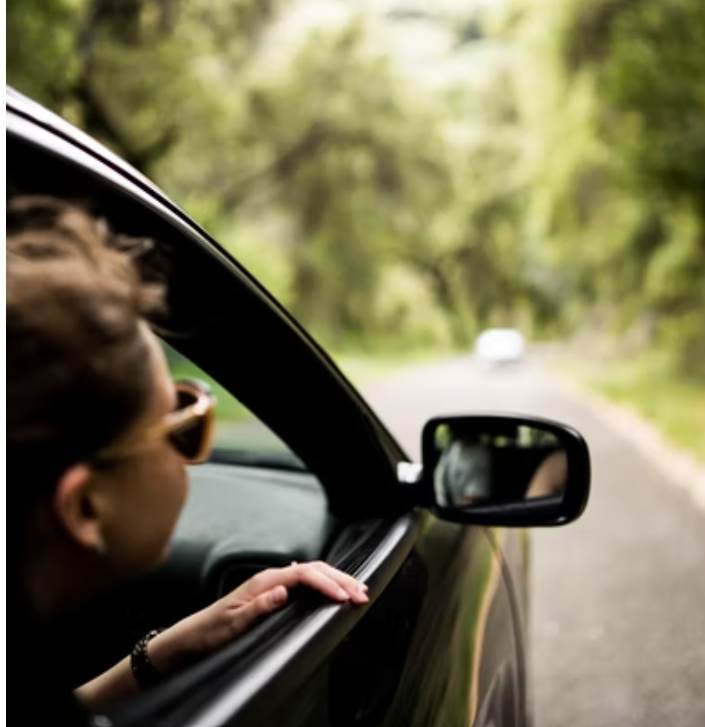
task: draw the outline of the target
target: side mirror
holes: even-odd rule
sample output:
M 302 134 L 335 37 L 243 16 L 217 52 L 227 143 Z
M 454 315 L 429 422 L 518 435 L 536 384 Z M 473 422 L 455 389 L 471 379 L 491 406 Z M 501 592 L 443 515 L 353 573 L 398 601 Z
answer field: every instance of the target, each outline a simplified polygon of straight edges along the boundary
M 529 416 L 478 415 L 435 418 L 425 424 L 422 436 L 423 472 L 420 483 L 420 504 L 430 508 L 437 516 L 450 521 L 485 525 L 518 527 L 560 525 L 573 521 L 581 515 L 587 503 L 590 483 L 590 459 L 586 443 L 577 431 L 560 423 Z

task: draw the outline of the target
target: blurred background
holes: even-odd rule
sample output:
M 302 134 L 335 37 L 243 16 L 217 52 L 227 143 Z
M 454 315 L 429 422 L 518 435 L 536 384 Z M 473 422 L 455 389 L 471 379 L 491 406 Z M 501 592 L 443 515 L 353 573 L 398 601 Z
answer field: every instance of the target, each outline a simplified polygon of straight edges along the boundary
M 512 409 L 561 418 L 585 431 L 595 459 L 595 492 L 587 516 L 565 532 L 538 533 L 534 539 L 534 671 L 538 725 L 705 724 L 705 538 L 703 524 L 705 437 L 705 6 L 702 0 L 385 0 L 7 0 L 7 82 L 90 133 L 155 181 L 236 256 L 329 349 L 414 457 L 424 417 L 459 410 Z M 514 329 L 522 335 L 511 344 L 504 333 L 476 344 L 485 329 Z M 235 404 L 222 409 L 234 420 L 247 416 Z

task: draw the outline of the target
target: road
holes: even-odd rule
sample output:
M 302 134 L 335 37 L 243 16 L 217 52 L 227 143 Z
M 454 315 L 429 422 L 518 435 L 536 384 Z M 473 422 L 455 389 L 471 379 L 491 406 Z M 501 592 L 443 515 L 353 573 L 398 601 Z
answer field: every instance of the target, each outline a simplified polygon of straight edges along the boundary
M 363 387 L 364 394 L 411 456 L 418 459 L 421 427 L 430 416 L 492 410 L 531 413 L 561 420 L 581 430 L 590 447 L 593 464 L 593 488 L 588 509 L 579 521 L 564 528 L 533 531 L 532 669 L 536 727 L 700 727 L 705 725 L 705 513 L 695 508 L 687 492 L 666 479 L 603 419 L 579 402 L 538 363 L 529 362 L 513 371 L 479 372 L 468 357 L 433 364 L 418 365 Z

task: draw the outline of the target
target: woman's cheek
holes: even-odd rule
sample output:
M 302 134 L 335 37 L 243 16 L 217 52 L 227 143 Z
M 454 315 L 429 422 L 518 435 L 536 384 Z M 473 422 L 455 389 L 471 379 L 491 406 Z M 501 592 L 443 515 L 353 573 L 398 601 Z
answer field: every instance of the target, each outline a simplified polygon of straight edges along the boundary
M 173 457 L 169 473 L 163 480 L 165 486 L 161 491 L 162 501 L 161 509 L 164 516 L 164 540 L 163 551 L 168 552 L 169 544 L 187 497 L 188 489 L 188 474 L 185 466 L 179 458 Z
M 141 563 L 141 569 L 152 567 L 164 561 L 169 552 L 170 542 L 187 495 L 187 473 L 181 460 L 167 452 L 164 457 L 155 457 L 145 464 L 139 480 L 142 485 L 140 496 L 134 499 L 139 501 L 139 512 L 134 512 L 133 529 L 139 523 L 139 533 L 135 533 L 135 544 L 137 552 L 133 553 L 135 561 Z

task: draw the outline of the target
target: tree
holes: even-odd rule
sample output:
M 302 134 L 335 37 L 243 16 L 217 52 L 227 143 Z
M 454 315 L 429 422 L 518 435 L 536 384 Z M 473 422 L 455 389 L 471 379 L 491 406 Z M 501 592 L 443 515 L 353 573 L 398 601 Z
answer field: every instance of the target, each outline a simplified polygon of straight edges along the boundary
M 529 90 L 525 96 L 524 117 L 534 147 L 540 150 L 531 161 L 531 197 L 527 222 L 539 249 L 558 266 L 565 266 L 566 298 L 584 301 L 579 317 L 596 304 L 608 305 L 616 321 L 626 324 L 643 314 L 655 321 L 657 340 L 667 347 L 684 373 L 705 376 L 705 295 L 701 281 L 705 270 L 705 217 L 702 212 L 705 189 L 705 128 L 702 124 L 705 100 L 695 81 L 705 73 L 705 6 L 697 0 L 595 0 L 557 5 L 543 2 L 520 3 L 525 15 L 512 28 L 522 39 L 532 67 L 522 79 Z

